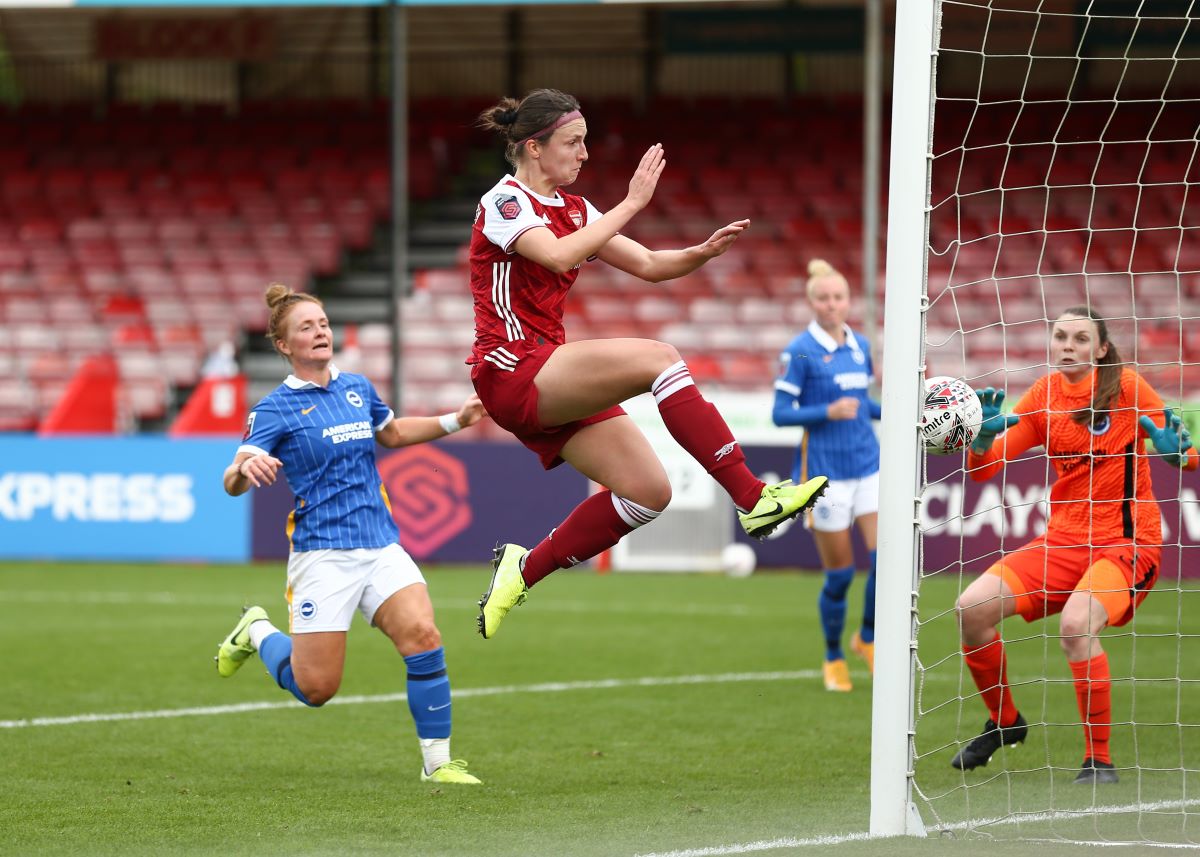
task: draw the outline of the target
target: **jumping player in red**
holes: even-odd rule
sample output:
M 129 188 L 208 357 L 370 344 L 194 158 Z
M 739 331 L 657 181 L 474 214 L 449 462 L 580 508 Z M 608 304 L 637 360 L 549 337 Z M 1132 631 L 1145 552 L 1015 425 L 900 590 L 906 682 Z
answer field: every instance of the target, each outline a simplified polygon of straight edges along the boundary
M 985 764 L 999 747 L 1024 741 L 1029 728 L 1012 700 L 1007 681 L 1005 650 L 996 626 L 1014 613 L 1031 622 L 1061 611 L 1060 642 L 1072 672 L 1085 741 L 1085 758 L 1075 783 L 1109 783 L 1118 779 L 1110 754 L 1110 670 L 1099 636 L 1105 627 L 1126 625 L 1157 580 L 1162 545 L 1161 514 L 1152 489 L 1145 439 L 1152 440 L 1157 456 L 1174 466 L 1194 471 L 1198 461 L 1187 430 L 1140 374 L 1124 366 L 1103 320 L 1085 306 L 1066 309 L 1053 324 L 1049 351 L 1054 372 L 1038 380 L 1007 416 L 1000 413 L 1004 393 L 988 389 L 980 393 L 985 419 L 966 461 L 974 481 L 989 479 L 1027 450 L 1042 445 L 1057 475 L 1049 496 L 1050 513 L 1045 534 L 1000 559 L 964 591 L 957 601 L 964 655 L 989 715 L 983 731 L 952 759 L 953 767 L 966 771 Z
M 660 282 L 688 274 L 727 250 L 750 222 L 742 219 L 719 229 L 702 244 L 678 250 L 652 251 L 618 232 L 650 201 L 665 164 L 663 149 L 657 143 L 645 153 L 630 182 L 627 197 L 603 215 L 586 199 L 560 190 L 575 181 L 587 159 L 586 123 L 574 96 L 542 88 L 520 100 L 505 98 L 480 116 L 480 125 L 499 133 L 506 143 L 506 157 L 515 169 L 481 197 L 470 244 L 470 273 L 476 320 L 476 341 L 470 358 L 472 382 L 491 417 L 538 455 L 547 470 L 564 461 L 606 489 L 586 499 L 532 551 L 510 543 L 496 548 L 492 582 L 480 602 L 479 633 L 490 639 L 511 608 L 525 601 L 527 589 L 557 569 L 573 566 L 611 547 L 632 530 L 654 520 L 671 500 L 671 485 L 652 448 L 619 404 L 639 394 L 652 391 L 669 432 L 731 495 L 746 533 L 762 537 L 815 502 L 828 481 L 821 475 L 799 486 L 786 482 L 767 486 L 745 466 L 744 456 L 721 415 L 701 395 L 677 349 L 663 342 L 631 338 L 566 342 L 562 319 L 567 294 L 584 263 L 597 259 L 648 282 Z

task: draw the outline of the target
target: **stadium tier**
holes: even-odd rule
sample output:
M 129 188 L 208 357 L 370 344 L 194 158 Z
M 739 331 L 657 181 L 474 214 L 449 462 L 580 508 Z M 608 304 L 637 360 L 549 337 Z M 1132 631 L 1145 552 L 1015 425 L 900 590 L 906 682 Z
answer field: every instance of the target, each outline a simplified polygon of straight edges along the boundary
M 333 295 L 348 253 L 369 248 L 389 213 L 388 125 L 384 108 L 330 102 L 319 106 L 247 105 L 237 116 L 205 108 L 115 109 L 102 119 L 79 109 L 22 109 L 0 147 L 0 322 L 9 333 L 0 338 L 2 429 L 33 429 L 86 355 L 109 352 L 117 355 L 130 414 L 142 420 L 163 417 L 170 391 L 195 384 L 204 355 L 217 345 L 265 328 L 264 286 L 276 280 Z M 724 259 L 674 283 L 651 287 L 604 265 L 589 266 L 568 311 L 571 338 L 623 335 L 663 338 L 682 349 L 698 379 L 735 388 L 760 388 L 771 378 L 776 353 L 809 318 L 801 296 L 804 263 L 814 254 L 827 258 L 855 283 L 861 276 L 861 121 L 858 103 L 742 101 L 656 103 L 652 125 L 627 103 L 588 105 L 592 156 L 576 188 L 602 208 L 618 201 L 637 158 L 649 142 L 664 142 L 670 163 L 652 203 L 627 232 L 652 248 L 697 243 L 728 220 L 749 216 L 754 226 Z M 1191 273 L 1180 285 L 1184 299 L 1200 303 L 1200 250 L 1179 237 L 1200 218 L 1198 203 L 1159 194 L 1141 202 L 1137 181 L 1195 181 L 1187 146 L 1158 146 L 1151 161 L 1135 146 L 1063 145 L 991 146 L 989 140 L 1013 124 L 1010 116 L 946 110 L 944 131 L 977 143 L 958 155 L 955 186 L 933 190 L 959 201 L 960 219 L 931 217 L 931 246 L 956 250 L 930 259 L 930 282 L 948 290 L 990 279 L 1000 300 L 978 300 L 979 288 L 962 289 L 962 300 L 936 302 L 929 315 L 930 333 L 988 327 L 1002 302 L 1010 329 L 1004 343 L 972 336 L 970 354 L 954 353 L 955 366 L 982 376 L 1004 348 L 1008 365 L 1045 364 L 1044 307 L 1039 279 L 1051 276 L 1119 316 L 1132 296 L 1170 278 L 1163 290 L 1176 292 L 1172 268 Z M 407 306 L 403 369 L 415 411 L 441 412 L 470 389 L 462 359 L 471 340 L 472 312 L 465 287 L 466 222 L 456 267 L 418 271 Z M 479 105 L 456 102 L 410 104 L 410 195 L 416 206 L 450 197 L 472 200 L 503 168 L 490 141 L 469 125 Z M 1194 366 L 1178 367 L 1178 330 L 1148 321 L 1137 325 L 1138 361 L 1189 373 L 1184 388 L 1200 389 Z M 360 368 L 382 386 L 391 382 L 390 339 L 367 324 L 358 340 Z M 1028 109 L 1021 126 L 1036 140 L 1062 118 L 1049 109 Z M 1056 232 L 1059 213 L 1083 202 L 1093 211 L 1090 235 L 1067 219 Z M 799 159 L 794 144 L 802 116 L 820 110 L 821 132 L 806 139 Z M 973 224 L 972 240 L 964 243 L 949 224 Z M 754 127 L 754 159 L 743 158 L 747 127 Z M 1127 211 L 1137 206 L 1139 228 L 1131 229 Z M 1002 222 L 993 197 L 1005 193 Z M 1029 321 L 1027 337 L 1010 324 Z M 1142 121 L 1130 112 L 1116 124 Z

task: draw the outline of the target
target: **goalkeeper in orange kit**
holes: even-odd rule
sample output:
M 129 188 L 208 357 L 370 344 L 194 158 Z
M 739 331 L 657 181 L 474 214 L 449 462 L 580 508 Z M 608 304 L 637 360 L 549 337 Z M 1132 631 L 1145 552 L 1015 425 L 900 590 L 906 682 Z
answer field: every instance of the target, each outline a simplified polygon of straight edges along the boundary
M 1004 645 L 996 627 L 1005 618 L 1017 613 L 1029 622 L 1061 612 L 1060 641 L 1072 672 L 1085 740 L 1085 757 L 1075 783 L 1108 783 L 1119 779 L 1109 749 L 1111 714 L 1109 665 L 1099 637 L 1105 627 L 1126 625 L 1157 580 L 1162 544 L 1161 515 L 1152 490 L 1148 461 L 1155 456 L 1176 467 L 1195 471 L 1198 460 L 1187 431 L 1143 377 L 1124 365 L 1102 319 L 1086 306 L 1066 309 L 1053 324 L 1050 345 L 1051 373 L 1039 379 L 1007 416 L 1000 413 L 1004 392 L 980 391 L 985 421 L 967 456 L 967 469 L 977 482 L 1000 474 L 1006 462 L 1042 445 L 1057 475 L 1049 496 L 1049 514 L 1046 533 L 998 560 L 961 594 L 957 602 L 964 656 L 990 716 L 982 733 L 960 750 L 951 765 L 965 771 L 985 764 L 1000 746 L 1023 742 L 1029 729 L 1012 698 L 1007 681 Z M 1144 447 L 1147 439 L 1153 443 L 1153 454 Z

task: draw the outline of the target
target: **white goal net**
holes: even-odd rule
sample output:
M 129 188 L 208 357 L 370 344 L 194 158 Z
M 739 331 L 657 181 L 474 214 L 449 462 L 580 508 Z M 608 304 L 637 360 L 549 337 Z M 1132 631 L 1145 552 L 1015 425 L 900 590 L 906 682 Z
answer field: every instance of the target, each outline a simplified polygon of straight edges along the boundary
M 880 557 L 913 557 L 912 569 L 881 569 L 872 800 L 872 831 L 1164 846 L 1200 845 L 1200 512 L 1197 475 L 1150 462 L 1165 541 L 1158 583 L 1129 624 L 1104 631 L 1111 676 L 1111 752 L 1119 783 L 1075 784 L 1086 749 L 1075 679 L 1064 654 L 1057 615 L 1028 624 L 1017 615 L 1001 623 L 1011 698 L 1029 725 L 1028 739 L 969 772 L 950 766 L 954 755 L 980 733 L 989 715 L 961 649 L 955 599 L 995 560 L 1044 531 L 1054 467 L 1039 447 L 986 483 L 972 481 L 963 458 L 924 457 L 914 438 L 921 376 L 948 375 L 1007 391 L 1010 405 L 1049 370 L 1050 323 L 1066 308 L 1086 304 L 1103 316 L 1123 359 L 1192 423 L 1200 391 L 1200 2 L 1191 0 L 915 0 L 898 11 L 884 356 L 884 459 Z M 908 723 L 893 723 L 908 704 L 913 712 Z

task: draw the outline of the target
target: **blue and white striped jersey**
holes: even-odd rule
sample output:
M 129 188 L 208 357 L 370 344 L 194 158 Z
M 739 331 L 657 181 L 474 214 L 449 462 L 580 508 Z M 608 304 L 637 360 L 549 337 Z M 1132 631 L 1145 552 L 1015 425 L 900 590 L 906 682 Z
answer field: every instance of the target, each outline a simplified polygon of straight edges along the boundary
M 282 384 L 262 399 L 248 416 L 246 432 L 238 452 L 265 453 L 278 457 L 296 500 L 287 524 L 293 552 L 321 549 L 379 548 L 397 542 L 399 535 L 376 463 L 375 434 L 395 416 L 364 376 L 340 372 L 331 365 L 331 380 L 327 388 L 289 375 Z
M 816 417 L 795 421 L 805 426 L 805 435 L 797 451 L 793 473 L 794 481 L 823 474 L 833 480 L 862 478 L 879 470 L 880 450 L 871 419 L 878 418 L 878 405 L 869 399 L 868 391 L 873 375 L 869 344 L 865 338 L 846 327 L 845 344 L 839 345 L 814 320 L 805 332 L 795 337 L 780 355 L 781 371 L 775 382 L 778 404 L 781 393 L 792 398 L 791 407 L 799 411 L 812 410 Z M 844 395 L 858 398 L 862 401 L 854 420 L 828 420 L 823 408 Z

